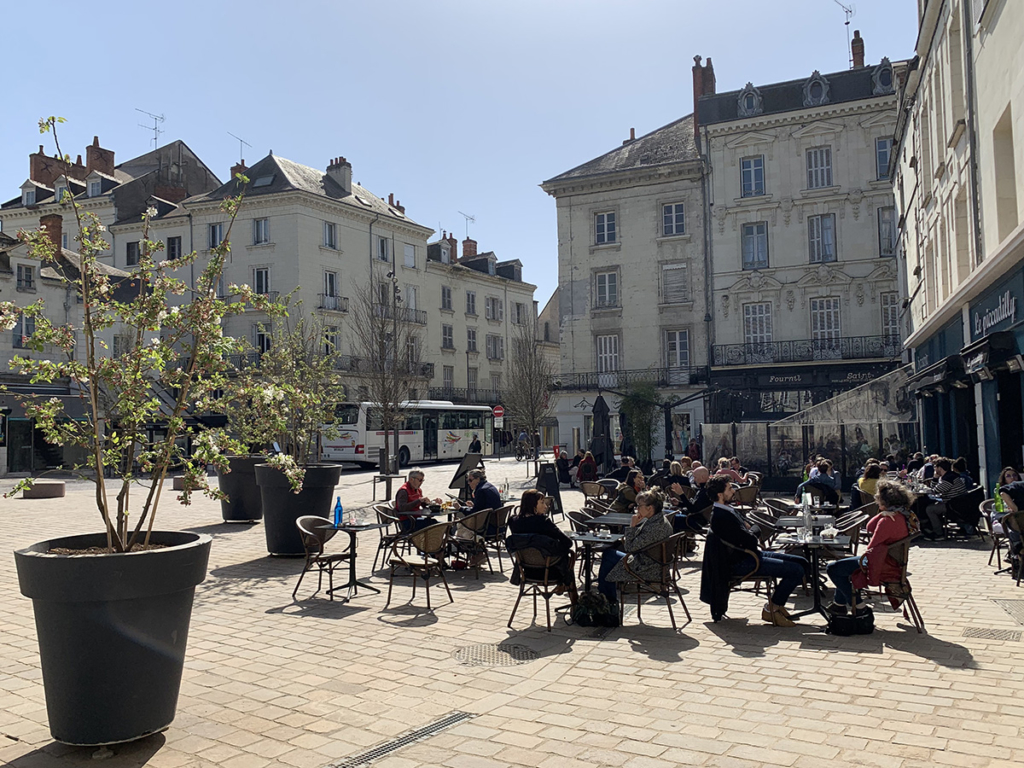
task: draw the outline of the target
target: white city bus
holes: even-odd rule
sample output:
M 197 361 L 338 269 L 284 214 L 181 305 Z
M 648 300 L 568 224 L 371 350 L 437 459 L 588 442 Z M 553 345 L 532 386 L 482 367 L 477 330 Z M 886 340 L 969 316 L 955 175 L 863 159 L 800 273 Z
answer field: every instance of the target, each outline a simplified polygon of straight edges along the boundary
M 457 405 L 447 401 L 420 400 L 404 403 L 402 407 L 406 415 L 399 432 L 399 461 L 401 466 L 427 461 L 457 460 L 466 454 L 474 434 L 479 435 L 484 455 L 490 455 L 493 445 L 493 416 L 489 406 Z M 376 464 L 378 460 L 378 449 L 384 447 L 384 434 L 378 409 L 368 402 L 339 404 L 336 410 L 336 424 L 340 430 L 336 437 L 322 439 L 321 456 L 322 460 Z M 393 450 L 393 433 L 389 433 L 388 448 Z

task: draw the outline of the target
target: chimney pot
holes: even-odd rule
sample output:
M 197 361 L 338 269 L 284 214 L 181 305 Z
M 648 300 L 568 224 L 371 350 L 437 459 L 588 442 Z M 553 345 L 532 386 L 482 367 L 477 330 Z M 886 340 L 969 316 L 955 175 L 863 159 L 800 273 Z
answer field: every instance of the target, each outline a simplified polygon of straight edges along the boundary
M 40 227 L 45 230 L 48 237 L 53 245 L 59 252 L 62 247 L 62 237 L 63 217 L 58 214 L 48 214 L 40 218 Z
M 468 237 L 463 240 L 463 260 L 475 257 L 477 254 L 477 242 Z
M 394 197 L 393 193 L 389 193 L 388 200 L 388 202 L 389 206 L 394 207 L 395 203 L 394 202 Z
M 859 30 L 854 30 L 854 36 L 850 43 L 851 63 L 853 68 L 860 68 L 864 66 L 865 56 L 865 46 Z

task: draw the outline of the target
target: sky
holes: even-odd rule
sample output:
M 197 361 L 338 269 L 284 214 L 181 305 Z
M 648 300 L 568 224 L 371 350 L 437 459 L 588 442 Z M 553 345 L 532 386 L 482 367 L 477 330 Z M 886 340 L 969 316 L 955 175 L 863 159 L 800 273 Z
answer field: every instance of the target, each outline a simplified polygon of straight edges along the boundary
M 97 134 L 119 163 L 152 149 L 153 121 L 136 109 L 163 116 L 161 143 L 183 139 L 223 181 L 239 157 L 239 136 L 250 144 L 241 153 L 250 166 L 269 152 L 324 170 L 332 157 L 345 156 L 353 166 L 353 179 L 382 198 L 393 192 L 412 219 L 428 227 L 470 237 L 502 259 L 521 259 L 524 279 L 539 286 L 535 298 L 542 308 L 557 284 L 556 203 L 538 184 L 621 145 L 634 127 L 638 137 L 692 112 L 692 57 L 712 58 L 720 92 L 849 68 L 848 30 L 861 30 L 868 64 L 912 57 L 917 28 L 915 0 L 860 0 L 848 28 L 837 0 L 481 0 L 181 0 L 160 4 L 107 0 L 44 0 L 34 3 L 8 1 L 0 23 L 9 64 L 0 131 L 0 199 L 15 198 L 28 174 L 28 155 L 48 140 L 37 133 L 40 116 L 62 115 L 62 148 L 74 158 Z

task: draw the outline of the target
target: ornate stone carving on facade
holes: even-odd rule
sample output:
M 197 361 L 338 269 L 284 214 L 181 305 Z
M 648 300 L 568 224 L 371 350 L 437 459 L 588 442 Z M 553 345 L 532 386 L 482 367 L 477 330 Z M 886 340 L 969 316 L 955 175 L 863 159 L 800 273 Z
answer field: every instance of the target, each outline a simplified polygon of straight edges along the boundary
M 848 195 L 848 199 L 851 204 L 854 218 L 854 220 L 859 220 L 861 201 L 862 203 L 864 195 L 862 190 L 858 188 L 853 188 Z
M 792 199 L 787 197 L 782 199 L 780 202 L 780 207 L 782 211 L 785 225 L 789 225 L 794 204 Z
M 721 304 L 722 306 L 723 316 L 728 319 L 730 304 L 730 295 L 726 294 L 722 296 Z
M 893 68 L 889 59 L 886 57 L 881 60 L 879 65 L 875 67 L 872 74 L 873 88 L 873 95 L 877 96 L 891 94 L 895 92 Z
M 807 81 L 803 84 L 803 106 L 808 107 L 819 106 L 829 103 L 829 92 L 830 88 L 828 80 L 820 74 L 819 70 L 815 70 Z
M 726 219 L 728 215 L 728 210 L 726 206 L 722 205 L 716 205 L 714 209 L 714 215 L 718 222 L 720 234 L 724 234 Z
M 788 311 L 792 312 L 794 308 L 796 299 L 795 294 L 793 290 L 787 290 L 785 299 Z
M 858 306 L 863 306 L 865 299 L 865 291 L 862 283 L 858 283 L 857 287 L 855 291 L 855 296 Z
M 763 108 L 761 95 L 758 89 L 754 87 L 752 83 L 748 82 L 739 95 L 738 100 L 738 115 L 741 117 L 750 117 L 762 114 Z

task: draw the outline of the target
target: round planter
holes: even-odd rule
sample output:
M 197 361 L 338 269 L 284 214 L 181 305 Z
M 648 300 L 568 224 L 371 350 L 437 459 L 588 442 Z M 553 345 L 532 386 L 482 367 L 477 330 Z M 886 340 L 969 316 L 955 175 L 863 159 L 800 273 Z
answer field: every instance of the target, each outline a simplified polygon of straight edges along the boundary
M 340 479 L 341 465 L 311 465 L 306 467 L 302 492 L 294 494 L 284 473 L 269 464 L 257 464 L 256 469 L 256 480 L 261 492 L 265 534 L 268 552 L 273 555 L 290 556 L 303 556 L 305 552 L 295 521 L 302 515 L 318 515 L 330 518 L 334 491 Z
M 209 535 L 180 532 L 152 532 L 151 541 L 166 547 L 142 552 L 73 556 L 47 554 L 51 548 L 106 546 L 106 534 L 79 535 L 45 541 L 15 552 L 20 591 L 33 600 L 49 726 L 53 738 L 62 743 L 91 746 L 131 741 L 167 728 L 174 718 L 184 660 L 195 587 L 205 579 L 211 543 Z
M 261 520 L 263 516 L 260 490 L 256 482 L 255 471 L 256 464 L 265 463 L 268 457 L 259 455 L 249 455 L 245 456 L 228 456 L 230 472 L 224 473 L 218 470 L 217 474 L 219 487 L 229 498 L 221 501 L 221 506 L 223 521 L 232 523 L 251 522 Z

